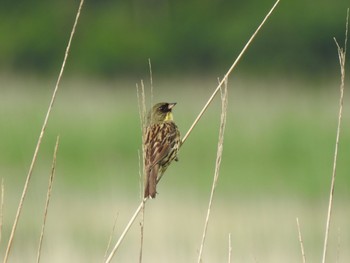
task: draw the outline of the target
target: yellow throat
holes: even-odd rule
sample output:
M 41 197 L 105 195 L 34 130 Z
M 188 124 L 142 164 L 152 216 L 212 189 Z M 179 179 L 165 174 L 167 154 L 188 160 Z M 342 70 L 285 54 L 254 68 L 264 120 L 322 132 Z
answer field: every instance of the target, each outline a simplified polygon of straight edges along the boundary
M 173 116 L 172 112 L 168 112 L 166 115 L 165 119 L 163 120 L 166 121 L 172 121 L 173 120 Z

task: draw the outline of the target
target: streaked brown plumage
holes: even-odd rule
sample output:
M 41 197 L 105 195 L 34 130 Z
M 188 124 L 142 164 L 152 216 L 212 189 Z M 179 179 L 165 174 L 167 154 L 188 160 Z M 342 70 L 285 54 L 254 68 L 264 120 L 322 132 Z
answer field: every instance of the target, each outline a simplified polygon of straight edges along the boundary
M 146 174 L 145 179 L 145 186 L 144 197 L 148 197 L 155 198 L 156 194 L 156 185 L 170 164 L 175 159 L 177 162 L 177 155 L 181 141 L 180 134 L 176 125 L 173 121 L 172 110 L 176 103 L 159 103 L 154 105 L 148 115 L 144 149 L 145 151 L 145 170 Z

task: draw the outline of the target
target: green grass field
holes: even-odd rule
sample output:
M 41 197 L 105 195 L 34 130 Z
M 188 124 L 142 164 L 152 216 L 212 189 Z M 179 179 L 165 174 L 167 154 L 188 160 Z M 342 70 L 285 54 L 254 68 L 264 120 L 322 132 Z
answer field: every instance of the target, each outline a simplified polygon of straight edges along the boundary
M 321 259 L 333 159 L 338 111 L 339 89 L 338 76 L 334 74 L 334 81 L 324 82 L 288 80 L 250 80 L 245 77 L 238 77 L 229 82 L 229 103 L 222 166 L 208 230 L 203 262 L 227 262 L 228 250 L 228 234 L 232 235 L 232 262 L 302 262 L 295 218 L 299 217 L 308 262 L 315 262 Z M 56 136 L 60 136 L 56 173 L 41 262 L 102 262 L 115 217 L 118 212 L 116 239 L 140 202 L 139 152 L 141 139 L 135 82 L 140 81 L 127 79 L 122 81 L 82 80 L 64 80 L 62 84 L 48 125 L 14 242 L 10 262 L 34 261 L 42 222 L 42 217 Z M 144 262 L 195 262 L 197 257 L 214 170 L 220 113 L 220 101 L 218 96 L 181 149 L 178 162 L 171 165 L 159 186 L 157 199 L 147 202 L 145 221 Z M 25 179 L 54 86 L 54 80 L 20 79 L 4 76 L 0 93 L 0 174 L 5 183 L 4 221 L 0 253 L 3 255 Z M 348 219 L 350 215 L 349 200 L 350 109 L 346 96 L 338 160 L 333 220 L 330 235 L 329 262 L 349 262 L 350 235 Z M 186 132 L 217 84 L 216 78 L 183 77 L 158 79 L 154 75 L 154 101 L 176 102 L 175 119 L 182 134 Z M 137 262 L 140 243 L 138 220 L 115 256 L 115 262 Z

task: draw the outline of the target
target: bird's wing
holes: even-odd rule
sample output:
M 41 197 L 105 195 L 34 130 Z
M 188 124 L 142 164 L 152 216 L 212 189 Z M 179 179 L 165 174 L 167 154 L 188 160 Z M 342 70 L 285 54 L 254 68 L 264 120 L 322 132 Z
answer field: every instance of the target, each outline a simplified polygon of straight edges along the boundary
M 149 162 L 147 166 L 149 170 L 155 165 L 159 163 L 166 157 L 173 146 L 172 144 L 174 143 L 176 135 L 176 131 L 171 125 L 167 125 L 163 124 L 162 127 L 158 127 L 152 126 L 149 132 L 153 132 L 153 136 L 149 139 L 148 149 L 146 149 L 146 158 Z

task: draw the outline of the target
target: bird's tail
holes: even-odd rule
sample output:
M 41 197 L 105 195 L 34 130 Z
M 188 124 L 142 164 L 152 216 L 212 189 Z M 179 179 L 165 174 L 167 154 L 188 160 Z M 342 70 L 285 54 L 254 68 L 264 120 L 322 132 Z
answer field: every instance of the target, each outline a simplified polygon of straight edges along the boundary
M 157 174 L 158 176 L 158 165 L 156 165 L 145 175 L 147 176 L 145 188 L 144 195 L 145 199 L 147 197 L 155 198 L 156 196 Z

